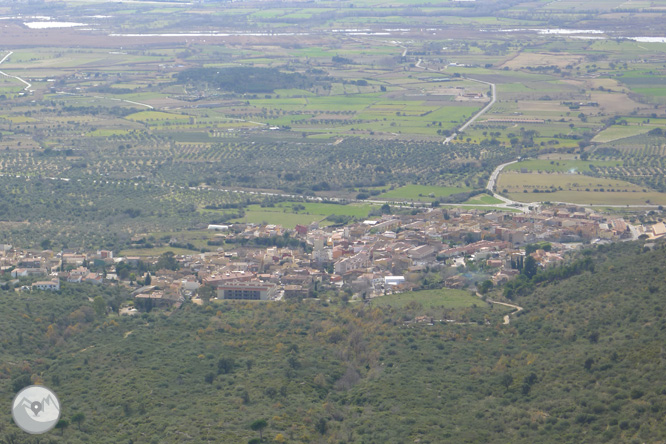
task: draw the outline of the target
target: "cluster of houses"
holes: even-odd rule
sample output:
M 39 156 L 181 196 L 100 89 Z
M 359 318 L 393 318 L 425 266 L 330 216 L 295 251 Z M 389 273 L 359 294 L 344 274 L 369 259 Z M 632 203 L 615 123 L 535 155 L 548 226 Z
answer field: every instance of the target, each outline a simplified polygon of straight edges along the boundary
M 178 270 L 154 270 L 159 258 L 115 257 L 112 251 L 81 252 L 77 251 L 27 251 L 0 244 L 0 272 L 6 279 L 19 285 L 24 277 L 40 279 L 31 285 L 32 289 L 59 291 L 61 283 L 103 285 L 126 285 L 137 306 L 179 306 L 186 301 L 202 304 L 206 298 L 253 300 L 274 300 L 312 297 L 328 289 L 347 291 L 351 297 L 368 298 L 420 288 L 424 277 L 434 272 L 440 275 L 445 286 L 453 288 L 472 287 L 481 280 L 489 280 L 499 285 L 518 274 L 526 246 L 541 267 L 550 267 L 564 262 L 566 251 L 578 248 L 585 243 L 604 242 L 635 238 L 639 232 L 652 239 L 666 235 L 666 227 L 662 222 L 648 228 L 632 226 L 621 218 L 610 217 L 577 207 L 561 206 L 530 213 L 484 212 L 459 208 L 436 208 L 414 215 L 386 215 L 376 220 L 369 220 L 340 227 L 321 227 L 316 223 L 286 229 L 278 225 L 237 224 L 233 226 L 210 226 L 211 237 L 219 247 L 216 251 L 175 256 Z M 277 236 L 295 238 L 306 248 L 252 246 L 267 244 L 255 240 Z M 128 279 L 126 267 L 132 267 L 132 277 Z M 126 273 L 117 273 L 121 267 Z

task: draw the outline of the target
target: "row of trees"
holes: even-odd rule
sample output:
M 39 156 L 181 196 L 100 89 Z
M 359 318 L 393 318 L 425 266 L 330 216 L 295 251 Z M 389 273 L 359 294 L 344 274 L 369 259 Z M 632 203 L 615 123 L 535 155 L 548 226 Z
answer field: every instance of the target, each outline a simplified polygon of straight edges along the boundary
M 520 272 L 519 276 L 515 279 L 505 284 L 503 291 L 504 298 L 512 299 L 516 296 L 523 296 L 532 292 L 537 285 L 542 283 L 546 284 L 565 279 L 582 273 L 588 271 L 594 271 L 594 264 L 591 258 L 587 257 L 576 260 L 569 264 L 562 265 L 544 270 L 540 269 L 536 260 L 533 256 L 529 255 L 525 257 L 519 257 L 515 263 L 511 262 Z

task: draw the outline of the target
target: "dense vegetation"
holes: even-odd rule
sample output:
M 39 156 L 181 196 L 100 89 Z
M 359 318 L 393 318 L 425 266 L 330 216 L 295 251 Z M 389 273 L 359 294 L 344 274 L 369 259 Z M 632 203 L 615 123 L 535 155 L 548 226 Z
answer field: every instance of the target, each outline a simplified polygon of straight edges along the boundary
M 0 243 L 38 247 L 46 239 L 53 248 L 106 248 L 118 251 L 129 245 L 132 234 L 168 230 L 180 230 L 196 227 L 204 227 L 209 223 L 219 223 L 242 214 L 242 210 L 231 208 L 225 213 L 202 213 L 197 211 L 197 204 L 239 202 L 241 196 L 219 192 L 214 195 L 203 196 L 192 191 L 125 181 L 110 182 L 88 181 L 70 181 L 0 177 L 0 217 L 3 221 L 3 229 L 0 235 Z
M 515 154 L 511 149 L 484 151 L 482 146 L 462 144 L 446 145 L 425 142 L 373 141 L 351 138 L 333 146 L 328 143 L 312 141 L 293 143 L 266 141 L 256 143 L 248 141 L 216 143 L 212 145 L 178 144 L 165 138 L 136 136 L 127 139 L 111 140 L 82 139 L 74 149 L 55 150 L 49 147 L 39 151 L 0 151 L 0 160 L 4 176 L 0 177 L 0 220 L 6 222 L 0 236 L 0 242 L 36 247 L 44 239 L 55 239 L 54 246 L 124 249 L 133 233 L 146 233 L 204 227 L 209 223 L 222 223 L 242 216 L 244 206 L 261 203 L 269 198 L 227 191 L 236 187 L 269 189 L 308 196 L 333 192 L 360 199 L 374 197 L 392 188 L 412 183 L 428 183 L 440 185 L 463 185 L 477 190 L 484 188 L 490 172 L 497 164 L 510 159 Z M 441 203 L 463 202 L 480 191 L 471 191 L 440 198 Z
M 308 76 L 298 73 L 286 73 L 274 68 L 232 67 L 228 68 L 193 68 L 180 72 L 177 76 L 177 82 L 185 84 L 190 84 L 242 94 L 247 93 L 270 93 L 278 89 L 309 89 L 313 84 L 313 80 Z
M 461 185 L 484 188 L 490 172 L 498 164 L 515 158 L 516 150 L 469 144 L 444 145 L 432 142 L 377 141 L 349 138 L 334 146 L 328 141 L 289 139 L 279 141 L 251 138 L 207 144 L 184 143 L 177 140 L 183 136 L 174 133 L 169 138 L 139 135 L 108 140 L 82 139 L 76 151 L 46 149 L 35 152 L 0 152 L 0 163 L 5 174 L 55 176 L 70 179 L 108 180 L 115 179 L 149 182 L 156 185 L 196 186 L 202 184 L 276 189 L 298 193 L 310 193 L 348 188 L 414 183 L 437 185 Z
M 664 319 L 661 301 L 666 293 L 666 251 L 661 244 L 652 251 L 635 242 L 590 249 L 581 260 L 595 263 L 571 277 L 559 279 L 556 286 L 543 282 L 514 300 L 526 310 L 508 326 L 501 324 L 501 314 L 486 313 L 487 322 L 418 324 L 402 323 L 424 313 L 435 318 L 475 319 L 474 309 L 425 308 L 415 303 L 401 309 L 309 301 L 268 304 L 215 304 L 204 308 L 188 305 L 168 316 L 156 311 L 133 318 L 108 315 L 87 298 L 99 296 L 113 306 L 123 290 L 83 286 L 65 286 L 61 294 L 1 292 L 5 308 L 0 316 L 3 358 L 1 385 L 4 402 L 9 403 L 15 391 L 31 381 L 42 381 L 56 390 L 63 405 L 62 414 L 72 424 L 39 442 L 95 443 L 246 442 L 262 435 L 270 441 L 374 443 L 397 442 L 513 442 L 517 443 L 656 442 L 664 435 L 666 377 L 663 368 Z M 0 427 L 0 443 L 36 443 L 4 420 Z

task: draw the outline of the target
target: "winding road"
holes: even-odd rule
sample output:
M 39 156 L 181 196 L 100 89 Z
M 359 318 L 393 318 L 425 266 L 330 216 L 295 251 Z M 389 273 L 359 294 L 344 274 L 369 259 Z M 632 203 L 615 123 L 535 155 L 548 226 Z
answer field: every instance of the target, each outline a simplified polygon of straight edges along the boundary
M 510 316 L 515 315 L 524 309 L 524 308 L 517 305 L 511 304 L 504 302 L 497 301 L 490 299 L 486 299 L 486 302 L 490 303 L 509 307 L 515 310 L 504 316 L 503 321 L 503 325 L 510 325 Z M 476 295 L 480 298 L 484 297 L 480 293 L 476 292 Z
M 494 197 L 502 201 L 508 206 L 520 208 L 531 207 L 535 209 L 541 206 L 543 203 L 542 201 L 530 202 L 520 202 L 509 199 L 496 193 L 495 189 L 499 175 L 506 166 L 519 162 L 519 160 L 515 160 L 497 166 L 493 172 L 492 172 L 487 184 L 486 189 L 492 192 Z M 601 208 L 659 208 L 659 205 L 653 204 L 627 204 L 623 205 L 613 204 L 585 204 L 569 202 L 553 201 L 548 201 L 552 204 L 592 208 L 596 207 Z
M 496 199 L 503 201 L 501 204 L 440 204 L 444 206 L 504 208 L 516 209 L 526 213 L 541 205 L 540 201 L 528 203 L 514 201 L 496 193 L 495 189 L 499 175 L 504 168 L 519 161 L 515 160 L 500 165 L 492 172 L 486 187 Z M 481 116 L 485 113 L 496 103 L 497 97 L 495 84 L 476 79 L 466 78 L 466 80 L 489 85 L 491 89 L 491 99 L 488 104 L 469 119 L 453 134 L 445 139 L 443 143 L 447 144 L 459 134 L 463 132 Z M 397 206 L 430 206 L 430 202 L 398 201 L 366 200 L 348 199 L 331 197 L 326 199 L 333 202 L 346 203 L 352 203 L 356 202 L 378 204 L 388 203 Z M 228 189 L 214 189 L 195 187 L 188 187 L 192 189 L 229 192 L 302 199 L 303 196 L 290 194 Z M 657 208 L 658 205 L 649 204 L 639 205 L 585 205 L 563 202 L 552 202 L 559 204 L 574 205 L 590 207 L 637 208 Z M 148 104 L 114 97 L 92 96 L 92 98 L 124 102 L 152 109 L 155 108 Z M 29 91 L 32 86 L 29 82 L 17 76 L 10 75 L 0 70 L 0 75 L 15 79 L 26 85 L 23 91 Z M 309 201 L 320 202 L 325 199 L 319 197 L 305 197 Z M 4 63 L 14 52 L 10 51 L 0 60 L 0 64 Z M 63 92 L 56 92 L 60 94 L 87 97 L 87 95 Z M 398 45 L 403 49 L 402 58 L 408 54 L 408 48 L 402 45 Z M 423 59 L 419 59 L 416 66 L 424 70 L 428 68 L 420 66 Z M 57 179 L 67 181 L 72 180 L 67 178 L 52 178 L 47 179 Z M 265 123 L 250 121 L 246 121 L 260 125 L 266 125 Z M 637 237 L 632 228 L 633 238 Z M 244 121 L 243 119 L 230 119 Z
M 503 324 L 505 325 L 509 325 L 510 323 L 510 316 L 515 315 L 524 309 L 521 307 L 516 305 L 503 302 L 496 301 L 489 299 L 486 301 L 491 303 L 506 306 L 514 309 L 516 310 L 504 316 L 503 320 L 504 320 Z
M 138 102 L 129 100 L 109 97 L 99 96 L 93 96 L 93 98 L 117 101 L 124 102 L 136 105 L 143 106 L 149 109 L 154 109 L 154 107 L 148 104 Z M 26 85 L 23 91 L 28 91 L 33 86 L 29 82 L 17 76 L 13 76 L 6 73 L 0 70 L 0 75 L 15 79 L 21 82 Z M 0 61 L 0 65 L 7 60 L 7 59 L 15 52 L 11 51 L 3 57 Z M 74 95 L 78 96 L 87 97 L 85 95 L 81 94 L 68 93 L 60 92 L 56 92 L 59 94 Z
M 486 188 L 488 190 L 492 193 L 494 197 L 502 201 L 506 207 L 507 206 L 514 207 L 520 209 L 524 212 L 528 212 L 531 211 L 530 208 L 539 207 L 541 202 L 536 202 L 526 203 L 515 201 L 505 197 L 495 192 L 495 188 L 497 184 L 497 180 L 502 170 L 507 166 L 518 162 L 518 160 L 514 161 L 508 162 L 500 165 L 492 172 L 487 185 Z
M 513 160 L 515 161 L 508 162 L 500 165 L 492 172 L 487 185 L 486 187 L 489 191 L 494 192 L 494 188 L 495 188 L 498 177 L 502 170 L 507 166 L 518 162 L 518 160 Z
M 22 90 L 27 91 L 33 86 L 30 83 L 19 77 L 10 75 L 2 71 L 0 71 L 0 75 L 15 79 L 21 82 L 27 86 Z M 0 65 L 1 64 L 7 60 L 13 53 L 13 51 L 11 51 L 3 57 L 0 61 Z

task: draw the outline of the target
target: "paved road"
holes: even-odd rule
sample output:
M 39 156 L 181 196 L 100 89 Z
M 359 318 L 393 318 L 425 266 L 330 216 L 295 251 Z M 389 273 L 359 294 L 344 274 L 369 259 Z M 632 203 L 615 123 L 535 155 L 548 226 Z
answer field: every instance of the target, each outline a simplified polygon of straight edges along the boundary
M 447 144 L 457 136 L 457 133 L 454 133 L 448 137 L 444 140 L 443 144 Z
M 494 192 L 494 187 L 495 189 L 497 179 L 501 171 L 507 166 L 518 162 L 518 160 L 513 160 L 515 161 L 508 162 L 500 165 L 492 172 L 487 185 L 486 187 L 489 191 Z
M 118 101 L 137 105 L 146 107 L 149 109 L 154 109 L 154 107 L 148 104 L 143 103 L 129 100 L 110 97 L 100 96 L 93 96 L 93 98 L 109 100 Z
M 106 100 L 119 101 L 146 107 L 149 109 L 154 109 L 154 107 L 148 104 L 143 103 L 129 100 L 110 97 L 98 96 L 91 96 L 92 98 Z M 57 91 L 56 94 L 65 95 L 85 97 L 89 97 L 84 94 L 80 94 Z
M 516 160 L 499 165 L 492 173 L 487 184 L 486 189 L 492 192 L 494 197 L 501 200 L 510 207 L 517 206 L 539 208 L 543 203 L 543 201 L 527 202 L 522 202 L 514 201 L 498 194 L 494 191 L 497 184 L 497 180 L 502 170 L 507 166 L 519 162 Z M 634 204 L 628 205 L 606 204 L 585 204 L 568 202 L 554 201 L 551 200 L 550 203 L 558 205 L 576 206 L 581 207 L 592 208 L 596 207 L 601 208 L 646 208 L 658 208 L 660 205 L 652 204 Z M 637 230 L 635 233 L 633 226 L 629 225 L 632 231 L 632 235 L 636 240 L 638 237 Z
M 154 107 L 147 104 L 129 100 L 116 98 L 107 97 L 99 96 L 93 96 L 93 98 L 111 100 L 115 101 L 119 101 L 133 104 L 146 107 L 150 109 L 154 109 Z M 12 76 L 0 70 L 0 75 L 15 79 L 21 82 L 26 85 L 23 91 L 28 91 L 32 86 L 29 82 L 17 76 Z M 0 64 L 6 61 L 13 53 L 13 51 L 11 51 L 0 60 Z M 81 94 L 67 93 L 61 92 L 57 92 L 58 94 L 75 95 L 79 95 L 85 97 L 85 95 Z
M 468 126 L 475 122 L 479 117 L 485 113 L 495 104 L 496 100 L 496 86 L 492 83 L 470 78 L 465 79 L 476 82 L 485 84 L 491 86 L 491 99 L 489 103 L 480 111 L 474 115 L 464 124 L 455 132 L 444 140 L 442 144 L 448 144 L 452 140 L 460 133 L 464 132 Z
M 21 78 L 17 76 L 13 76 L 0 71 L 0 75 L 7 76 L 5 77 L 13 78 L 25 84 L 26 86 L 23 91 L 27 91 L 32 85 L 28 82 Z M 0 65 L 1 64 L 7 60 L 13 53 L 13 51 L 11 51 L 3 57 L 0 61 Z
M 470 78 L 465 78 L 468 80 L 488 85 L 491 87 L 491 99 L 489 103 L 480 111 L 469 119 L 464 125 L 459 128 L 458 132 L 460 133 L 464 132 L 467 127 L 473 123 L 482 115 L 486 112 L 495 104 L 496 100 L 496 86 L 492 83 Z
M 498 166 L 492 173 L 486 187 L 495 197 L 503 202 L 502 204 L 471 204 L 467 206 L 478 207 L 487 207 L 514 208 L 524 212 L 530 212 L 529 206 L 539 206 L 540 202 L 524 203 L 511 200 L 495 193 L 494 189 L 499 175 L 504 167 L 518 161 L 513 161 Z M 407 201 L 391 201 L 344 199 L 331 197 L 326 201 L 351 203 L 355 202 L 381 204 L 388 203 L 399 206 L 430 206 L 430 203 Z M 491 101 L 480 111 L 469 119 L 458 131 L 462 132 L 479 117 L 490 109 L 496 101 L 496 89 L 495 84 L 475 79 L 468 78 L 468 80 L 489 85 L 491 86 Z M 303 198 L 303 196 L 283 193 L 274 193 L 228 189 L 214 189 L 218 191 L 292 198 Z M 624 208 L 657 208 L 659 205 L 586 205 L 590 206 Z M 154 109 L 152 105 L 122 99 L 99 96 L 92 96 L 96 98 L 126 102 Z M 27 90 L 32 86 L 28 82 L 16 76 L 12 76 L 0 71 L 0 75 L 16 79 L 27 85 L 23 90 Z M 307 201 L 324 201 L 322 197 L 306 197 Z M 6 61 L 14 52 L 12 50 L 0 60 L 0 64 Z M 448 143 L 457 136 L 457 132 L 445 139 L 444 144 Z M 69 181 L 69 178 L 46 177 L 47 179 Z M 193 190 L 211 190 L 207 188 L 187 187 Z M 441 204 L 448 206 L 457 206 L 464 207 L 464 204 Z M 634 238 L 638 237 L 632 226 L 632 234 Z M 58 92 L 58 94 L 77 95 L 72 93 Z M 553 202 L 570 205 L 581 205 L 562 202 Z M 403 57 L 407 54 L 407 48 L 403 46 L 404 50 Z M 423 61 L 419 59 L 417 66 L 423 69 L 419 64 Z M 263 124 L 258 122 L 251 123 Z
M 494 197 L 502 201 L 501 207 L 516 208 L 526 213 L 532 211 L 529 207 L 535 208 L 540 206 L 540 202 L 525 203 L 512 200 L 496 193 L 495 188 L 498 177 L 502 170 L 507 166 L 519 162 L 516 160 L 498 165 L 491 174 L 487 184 L 486 189 L 493 193 L 493 197 Z

